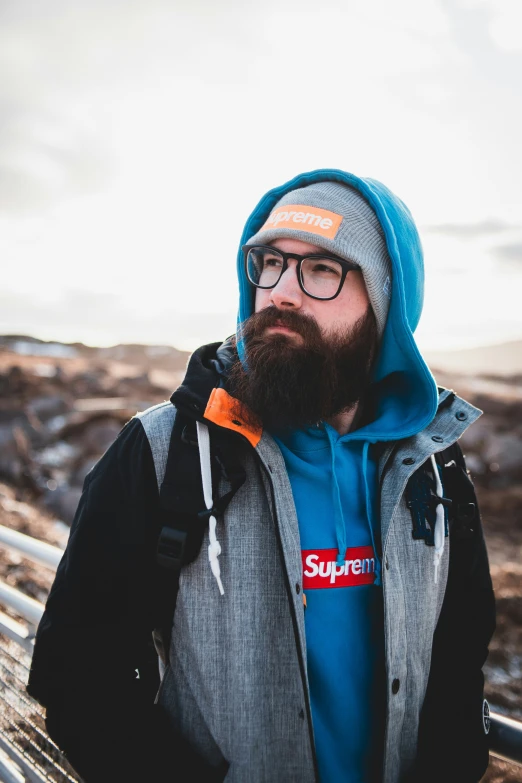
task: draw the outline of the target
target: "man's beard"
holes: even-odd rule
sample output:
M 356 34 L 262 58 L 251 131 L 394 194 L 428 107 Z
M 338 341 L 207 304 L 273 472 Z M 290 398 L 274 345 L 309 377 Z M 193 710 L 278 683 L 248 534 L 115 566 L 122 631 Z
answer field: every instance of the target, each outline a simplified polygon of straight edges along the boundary
M 372 307 L 347 330 L 322 335 L 315 318 L 289 310 L 280 310 L 272 305 L 254 314 L 243 324 L 242 333 L 245 347 L 246 371 L 238 357 L 230 369 L 227 384 L 228 391 L 250 410 L 253 420 L 260 420 L 268 430 L 304 428 L 329 419 L 342 412 L 352 410 L 368 389 L 370 381 L 370 373 L 377 345 L 377 328 Z M 281 333 L 264 334 L 269 326 L 285 326 L 297 333 L 302 339 Z M 243 410 L 241 415 L 248 418 L 248 412 Z

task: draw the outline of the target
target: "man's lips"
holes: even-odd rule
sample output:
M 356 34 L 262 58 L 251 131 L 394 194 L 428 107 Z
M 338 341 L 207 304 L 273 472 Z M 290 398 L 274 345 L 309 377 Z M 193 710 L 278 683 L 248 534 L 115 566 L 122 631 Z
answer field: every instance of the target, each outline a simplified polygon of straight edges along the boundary
M 277 333 L 286 334 L 289 336 L 302 340 L 302 336 L 297 332 L 284 324 L 276 324 L 266 327 L 265 332 L 268 334 L 273 333 Z

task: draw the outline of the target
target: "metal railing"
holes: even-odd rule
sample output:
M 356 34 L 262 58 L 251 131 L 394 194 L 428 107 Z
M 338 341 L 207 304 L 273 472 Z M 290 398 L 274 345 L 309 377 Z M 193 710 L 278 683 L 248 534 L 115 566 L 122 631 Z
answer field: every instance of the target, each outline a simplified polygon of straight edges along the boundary
M 15 620 L 0 610 L 0 781 L 7 783 L 43 783 L 79 783 L 80 780 L 59 749 L 46 733 L 43 708 L 27 694 L 26 687 L 32 655 L 36 629 L 44 610 L 42 603 L 0 580 L 0 605 L 8 609 L 24 621 Z M 63 555 L 63 550 L 0 525 L 0 545 L 54 571 Z
M 35 631 L 44 610 L 44 605 L 13 587 L 0 580 L 0 605 L 7 607 L 25 620 L 27 625 L 22 625 L 0 610 L 0 632 L 18 644 L 31 655 Z M 62 549 L 0 525 L 0 546 L 13 550 L 34 562 L 47 567 L 55 571 L 63 554 Z
M 26 657 L 26 661 L 19 660 L 0 644 L 0 655 L 6 655 L 28 671 L 33 647 L 36 628 L 44 610 L 44 605 L 0 580 L 0 604 L 12 610 L 26 621 L 24 625 L 0 611 L 0 633 L 23 650 Z M 15 724 L 24 741 L 20 744 L 0 726 L 0 780 L 9 783 L 22 783 L 27 780 L 38 783 L 56 780 L 29 755 L 27 747 L 37 743 L 23 728 Z M 522 723 L 492 711 L 490 718 L 490 754 L 502 760 L 522 766 Z M 0 525 L 0 545 L 16 551 L 34 562 L 55 570 L 63 554 L 63 550 Z M 4 668 L 16 681 L 16 675 L 0 656 L 0 685 L 7 689 L 12 696 L 14 692 L 18 701 L 30 707 L 38 717 L 43 718 L 41 707 L 25 693 L 25 682 L 18 675 L 18 683 L 9 683 L 1 672 Z M 45 737 L 55 752 L 55 758 L 38 747 L 48 763 L 63 776 L 59 780 L 78 781 L 71 769 L 64 768 L 60 762 L 66 763 L 59 755 L 59 750 L 50 739 Z M 29 728 L 38 736 L 45 735 L 45 730 L 34 721 L 29 720 Z M 20 704 L 16 707 L 10 703 L 10 707 L 21 717 Z

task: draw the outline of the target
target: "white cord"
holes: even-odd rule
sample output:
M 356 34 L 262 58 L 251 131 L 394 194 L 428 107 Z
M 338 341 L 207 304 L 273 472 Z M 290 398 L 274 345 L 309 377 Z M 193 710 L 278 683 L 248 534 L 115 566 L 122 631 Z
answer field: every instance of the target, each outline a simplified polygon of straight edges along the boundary
M 196 422 L 199 448 L 203 491 L 206 508 L 210 510 L 213 506 L 212 489 L 211 461 L 210 456 L 210 441 L 208 427 L 200 422 Z M 219 562 L 218 558 L 221 553 L 221 547 L 216 536 L 216 519 L 212 514 L 209 519 L 209 540 L 208 553 L 211 569 L 219 588 L 220 594 L 224 596 L 224 590 L 221 579 Z
M 436 507 L 436 517 L 434 531 L 434 581 L 436 585 L 438 581 L 438 572 L 444 549 L 445 539 L 445 517 L 443 504 L 439 503 Z M 436 461 L 434 455 L 431 455 L 431 460 L 436 486 L 436 493 L 439 498 L 443 498 L 443 489 Z

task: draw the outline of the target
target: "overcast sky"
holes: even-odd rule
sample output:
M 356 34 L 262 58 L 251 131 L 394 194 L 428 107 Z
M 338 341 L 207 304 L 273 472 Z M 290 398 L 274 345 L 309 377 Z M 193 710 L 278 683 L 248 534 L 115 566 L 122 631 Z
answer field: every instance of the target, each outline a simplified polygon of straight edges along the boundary
M 4 272 L 0 301 L 0 332 L 104 345 L 122 341 L 165 343 L 188 349 L 225 337 L 234 330 L 236 309 L 235 257 L 243 223 L 263 192 L 300 172 L 328 165 L 382 180 L 408 204 L 419 226 L 425 250 L 427 284 L 425 310 L 417 335 L 421 346 L 434 350 L 522 338 L 522 213 L 520 140 L 522 136 L 522 3 L 517 0 L 351 0 L 237 2 L 225 0 L 0 0 L 0 255 Z

